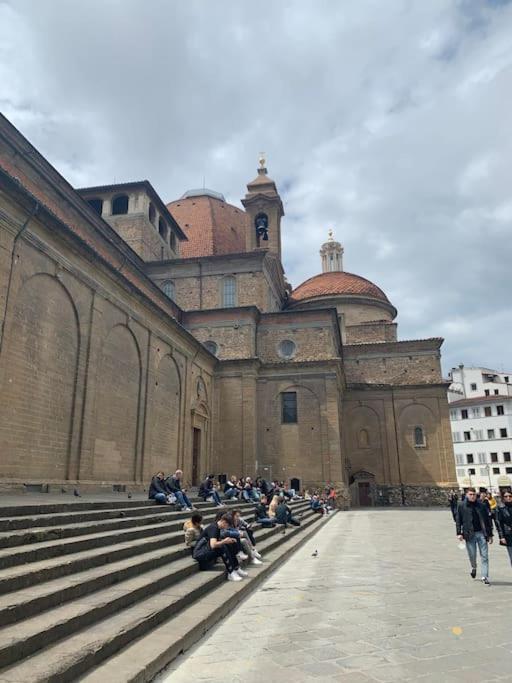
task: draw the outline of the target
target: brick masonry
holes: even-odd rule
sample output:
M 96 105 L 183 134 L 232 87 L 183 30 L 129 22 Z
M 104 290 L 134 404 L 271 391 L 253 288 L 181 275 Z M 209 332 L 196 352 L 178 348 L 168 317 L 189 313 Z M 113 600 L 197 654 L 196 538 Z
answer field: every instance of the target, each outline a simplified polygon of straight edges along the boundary
M 0 127 L 0 167 L 16 174 L 18 181 L 0 176 L 0 375 L 0 483 L 5 486 L 31 482 L 79 482 L 82 487 L 107 487 L 121 482 L 141 489 L 158 468 L 167 472 L 181 466 L 189 482 L 193 473 L 258 474 L 281 479 L 298 478 L 302 488 L 332 483 L 339 489 L 341 504 L 359 503 L 359 483 L 368 484 L 394 503 L 400 482 L 410 489 L 409 500 L 437 499 L 436 488 L 453 485 L 455 479 L 446 396 L 439 361 L 440 340 L 397 342 L 393 307 L 359 299 L 338 305 L 325 300 L 299 310 L 275 311 L 284 305 L 287 289 L 279 259 L 281 205 L 278 196 L 267 200 L 272 236 L 269 253 L 257 245 L 252 253 L 178 261 L 173 253 L 157 254 L 161 239 L 146 215 L 144 194 L 128 216 L 109 218 L 117 233 L 99 220 L 56 172 L 12 133 L 7 146 Z M 299 419 L 296 424 L 282 423 L 282 392 L 295 392 Z M 222 308 L 222 287 L 225 276 L 235 276 L 237 308 Z M 163 295 L 147 276 L 158 285 L 172 276 L 178 306 Z M 247 202 L 252 214 L 260 209 L 257 189 Z M 217 343 L 217 359 L 201 346 L 208 340 Z M 417 446 L 413 432 L 420 426 L 426 441 Z M 141 258 L 129 251 L 118 235 L 131 242 Z M 293 351 L 287 355 L 282 342 L 293 342 Z M 20 186 L 21 178 L 38 203 Z

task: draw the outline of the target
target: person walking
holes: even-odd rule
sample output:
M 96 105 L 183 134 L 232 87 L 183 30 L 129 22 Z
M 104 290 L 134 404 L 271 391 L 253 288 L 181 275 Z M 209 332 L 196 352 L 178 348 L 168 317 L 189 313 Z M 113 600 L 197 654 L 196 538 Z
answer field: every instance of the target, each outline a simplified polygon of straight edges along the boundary
M 500 541 L 500 544 L 506 546 L 511 564 L 512 564 L 512 491 L 505 491 L 502 496 L 503 505 L 496 508 L 496 524 Z
M 453 490 L 450 492 L 449 503 L 449 504 L 454 522 L 456 521 L 457 510 L 458 504 L 458 497 L 457 493 Z
M 477 568 L 477 545 L 481 558 L 482 583 L 490 586 L 489 575 L 488 544 L 492 543 L 493 537 L 492 522 L 487 510 L 477 498 L 475 487 L 469 487 L 466 492 L 466 497 L 458 506 L 456 520 L 456 531 L 459 541 L 465 541 L 471 568 L 471 577 L 475 579 Z

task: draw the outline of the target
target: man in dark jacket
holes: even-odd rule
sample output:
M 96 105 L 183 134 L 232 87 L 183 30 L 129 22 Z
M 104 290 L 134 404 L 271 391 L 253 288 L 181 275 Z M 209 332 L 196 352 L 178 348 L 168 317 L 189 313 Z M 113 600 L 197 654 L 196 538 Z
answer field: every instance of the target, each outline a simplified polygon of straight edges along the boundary
M 505 491 L 502 496 L 503 505 L 497 508 L 496 519 L 496 524 L 500 540 L 500 544 L 506 546 L 511 563 L 512 564 L 512 491 Z
M 198 495 L 206 502 L 210 497 L 216 505 L 219 506 L 223 506 L 223 504 L 218 493 L 218 492 L 214 486 L 214 475 L 208 475 L 206 479 L 202 482 L 199 488 Z
M 488 544 L 492 542 L 492 521 L 486 509 L 477 498 L 475 487 L 468 487 L 465 499 L 458 506 L 456 520 L 456 532 L 460 541 L 465 541 L 471 567 L 471 577 L 476 578 L 477 556 L 477 545 L 480 553 L 482 568 L 482 582 L 486 585 L 490 585 L 489 578 Z
M 271 518 L 268 516 L 267 503 L 267 499 L 265 495 L 261 495 L 259 502 L 255 509 L 255 521 L 259 523 L 264 527 L 271 527 L 275 526 L 276 522 L 275 518 Z
M 163 472 L 158 472 L 152 479 L 150 484 L 148 497 L 155 500 L 159 504 L 167 504 L 167 492 L 165 482 L 165 476 Z

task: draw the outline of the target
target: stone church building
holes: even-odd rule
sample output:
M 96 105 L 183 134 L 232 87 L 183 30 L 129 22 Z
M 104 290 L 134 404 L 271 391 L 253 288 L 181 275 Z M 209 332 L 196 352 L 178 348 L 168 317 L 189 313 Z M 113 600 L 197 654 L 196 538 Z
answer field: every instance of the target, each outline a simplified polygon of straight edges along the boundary
M 395 307 L 379 287 L 361 276 L 343 271 L 343 247 L 330 235 L 320 250 L 322 271 L 293 289 L 287 281 L 282 264 L 281 236 L 284 207 L 275 182 L 269 178 L 263 159 L 241 202 L 244 209 L 228 204 L 220 193 L 204 189 L 191 191 L 166 205 L 147 181 L 74 190 L 4 117 L 0 122 L 0 487 L 54 489 L 77 484 L 84 490 L 142 490 L 156 470 L 182 468 L 188 481 L 195 484 L 209 471 L 218 475 L 244 474 L 291 480 L 299 488 L 335 483 L 344 502 L 359 505 L 439 501 L 456 481 L 446 392 L 440 365 L 441 338 L 398 341 Z

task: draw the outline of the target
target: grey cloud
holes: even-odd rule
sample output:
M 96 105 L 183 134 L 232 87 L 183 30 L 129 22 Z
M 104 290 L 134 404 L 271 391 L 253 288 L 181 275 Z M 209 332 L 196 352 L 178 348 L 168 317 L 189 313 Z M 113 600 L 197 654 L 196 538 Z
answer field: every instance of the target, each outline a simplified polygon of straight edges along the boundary
M 166 201 L 205 182 L 237 204 L 254 172 L 258 151 L 267 151 L 269 171 L 282 190 L 287 215 L 284 222 L 285 267 L 294 286 L 320 269 L 318 250 L 330 226 L 346 247 L 345 267 L 380 284 L 398 308 L 401 337 L 445 335 L 445 369 L 461 361 L 512 367 L 510 288 L 512 202 L 510 192 L 512 145 L 508 132 L 512 99 L 512 6 L 504 2 L 388 1 L 385 13 L 375 0 L 344 4 L 325 0 L 241 2 L 93 0 L 86 2 L 21 0 L 0 6 L 0 94 L 6 114 L 72 183 L 79 186 L 148 177 Z

